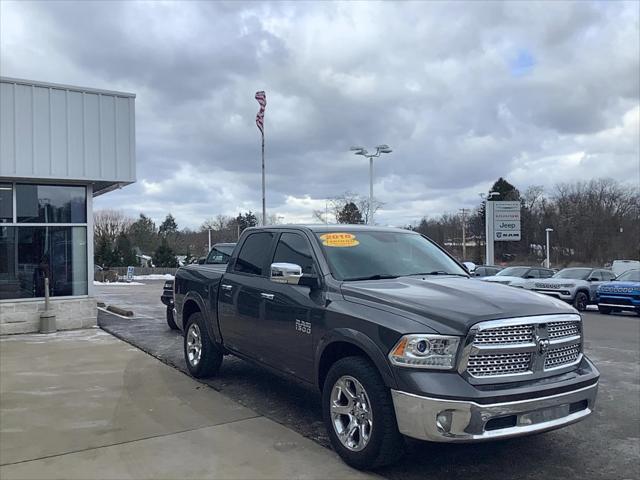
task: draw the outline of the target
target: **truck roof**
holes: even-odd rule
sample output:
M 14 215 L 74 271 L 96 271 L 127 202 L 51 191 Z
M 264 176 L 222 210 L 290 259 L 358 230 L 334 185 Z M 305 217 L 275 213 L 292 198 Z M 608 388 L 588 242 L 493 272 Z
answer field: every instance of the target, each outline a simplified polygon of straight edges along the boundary
M 306 229 L 314 232 L 320 232 L 349 231 L 375 231 L 386 232 L 409 233 L 415 233 L 413 231 L 401 228 L 380 226 L 375 226 L 359 224 L 285 224 L 279 225 L 268 225 L 263 228 L 272 229 Z M 256 229 L 260 229 L 264 227 L 253 227 Z

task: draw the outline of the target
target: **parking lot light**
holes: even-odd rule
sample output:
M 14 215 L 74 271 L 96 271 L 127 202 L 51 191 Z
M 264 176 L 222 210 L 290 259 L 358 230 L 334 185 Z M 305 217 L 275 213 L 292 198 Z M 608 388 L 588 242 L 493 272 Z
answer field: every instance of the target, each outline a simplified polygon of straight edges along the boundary
M 550 243 L 549 237 L 550 232 L 551 232 L 555 231 L 551 228 L 547 228 L 545 229 L 546 235 L 546 268 L 550 268 L 550 250 L 549 241 Z
M 368 223 L 371 224 L 373 223 L 373 213 L 374 209 L 373 204 L 373 158 L 380 157 L 382 153 L 388 154 L 393 151 L 389 145 L 385 144 L 381 144 L 376 147 L 376 152 L 371 154 L 363 147 L 359 146 L 354 146 L 350 147 L 350 151 L 352 151 L 357 155 L 361 155 L 369 159 L 370 173 L 370 185 L 369 204 L 369 208 Z

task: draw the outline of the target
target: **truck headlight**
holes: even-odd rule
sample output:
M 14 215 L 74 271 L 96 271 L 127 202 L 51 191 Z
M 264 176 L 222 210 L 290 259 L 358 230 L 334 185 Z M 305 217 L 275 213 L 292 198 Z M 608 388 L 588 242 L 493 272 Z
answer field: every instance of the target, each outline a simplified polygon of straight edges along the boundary
M 460 337 L 426 334 L 411 334 L 403 336 L 389 353 L 389 358 L 392 364 L 399 366 L 434 369 L 453 369 L 455 366 L 455 361 L 458 348 L 460 341 Z

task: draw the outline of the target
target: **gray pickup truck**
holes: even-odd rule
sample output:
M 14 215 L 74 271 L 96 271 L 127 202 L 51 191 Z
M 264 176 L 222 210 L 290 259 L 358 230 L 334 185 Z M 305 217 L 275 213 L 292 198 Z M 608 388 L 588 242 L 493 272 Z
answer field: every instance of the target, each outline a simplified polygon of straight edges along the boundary
M 414 232 L 389 228 L 321 225 L 268 227 L 245 229 L 224 270 L 216 265 L 190 265 L 177 270 L 174 287 L 176 325 L 184 332 L 184 355 L 189 370 L 194 377 L 214 376 L 229 353 L 320 388 L 323 416 L 332 446 L 347 463 L 363 470 L 397 461 L 404 449 L 404 436 L 436 442 L 468 442 L 501 439 L 547 431 L 581 421 L 593 411 L 600 374 L 583 353 L 583 329 L 580 315 L 566 303 L 521 289 L 472 280 L 462 266 L 432 241 Z

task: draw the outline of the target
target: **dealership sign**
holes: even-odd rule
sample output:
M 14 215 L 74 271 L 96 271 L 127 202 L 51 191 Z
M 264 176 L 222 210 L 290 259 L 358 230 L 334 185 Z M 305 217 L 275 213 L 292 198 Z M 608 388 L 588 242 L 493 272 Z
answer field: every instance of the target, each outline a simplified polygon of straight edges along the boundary
M 493 201 L 493 227 L 495 241 L 517 241 L 521 240 L 521 213 L 520 211 L 521 205 L 519 201 Z

